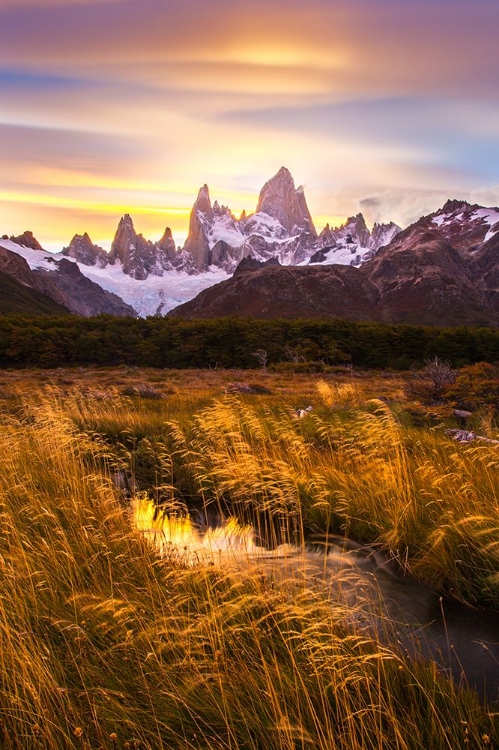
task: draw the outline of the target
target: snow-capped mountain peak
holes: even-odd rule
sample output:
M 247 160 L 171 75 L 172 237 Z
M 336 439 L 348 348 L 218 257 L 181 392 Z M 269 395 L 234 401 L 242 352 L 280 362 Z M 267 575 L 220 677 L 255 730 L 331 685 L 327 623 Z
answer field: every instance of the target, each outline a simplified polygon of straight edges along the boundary
M 371 233 L 367 226 L 363 215 L 360 213 L 355 216 L 348 218 L 346 223 L 338 228 L 332 230 L 328 223 L 319 237 L 321 247 L 311 258 L 310 262 L 314 264 L 321 263 L 359 266 L 364 262 L 371 259 L 381 247 L 388 244 L 402 229 L 392 222 L 388 224 L 375 224 Z
M 471 205 L 467 201 L 448 200 L 442 208 L 426 217 L 427 223 L 435 228 L 450 242 L 459 249 L 475 251 L 482 243 L 492 239 L 499 230 L 499 208 L 486 208 L 475 204 Z
M 286 231 L 289 236 L 301 232 L 309 233 L 316 238 L 317 234 L 305 198 L 303 187 L 296 189 L 292 175 L 287 168 L 281 167 L 277 174 L 267 182 L 261 190 L 256 211 L 256 214 L 264 213 L 277 220 Z

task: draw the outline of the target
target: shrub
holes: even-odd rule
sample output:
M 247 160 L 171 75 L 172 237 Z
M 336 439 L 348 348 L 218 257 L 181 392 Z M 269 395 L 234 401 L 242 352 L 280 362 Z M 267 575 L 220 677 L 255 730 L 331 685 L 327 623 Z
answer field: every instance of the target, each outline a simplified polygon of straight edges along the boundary
M 164 398 L 164 394 L 153 386 L 149 384 L 141 384 L 137 385 L 131 385 L 126 387 L 123 391 L 123 395 L 128 396 L 138 396 L 143 398 L 156 399 L 160 399 Z
M 450 363 L 443 360 L 435 356 L 432 360 L 426 360 L 423 370 L 414 374 L 413 378 L 409 382 L 406 388 L 406 392 L 409 398 L 415 399 L 427 404 L 434 404 L 441 403 L 446 397 L 447 389 L 455 382 L 457 375 L 456 371 L 451 367 Z
M 466 366 L 460 369 L 455 380 L 444 389 L 444 394 L 446 398 L 451 400 L 454 406 L 472 411 L 488 404 L 496 410 L 499 397 L 499 368 L 485 362 Z

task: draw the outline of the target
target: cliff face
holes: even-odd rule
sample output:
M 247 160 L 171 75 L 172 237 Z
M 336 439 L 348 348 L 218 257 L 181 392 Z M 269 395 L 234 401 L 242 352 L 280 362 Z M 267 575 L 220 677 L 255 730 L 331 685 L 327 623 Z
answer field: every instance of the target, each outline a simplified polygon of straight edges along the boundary
M 157 276 L 162 276 L 165 271 L 169 271 L 182 264 L 182 257 L 176 250 L 171 230 L 167 227 L 162 237 L 156 244 L 136 232 L 130 215 L 126 214 L 120 220 L 111 248 L 108 258 L 110 264 L 121 263 L 123 273 L 137 280 L 146 280 L 150 275 Z
M 200 270 L 206 270 L 210 264 L 210 242 L 209 237 L 211 228 L 213 223 L 214 215 L 209 194 L 208 186 L 205 184 L 200 190 L 196 201 L 191 212 L 188 237 L 183 248 L 184 252 L 192 256 L 194 267 Z
M 130 215 L 125 214 L 120 221 L 112 244 L 109 259 L 112 264 L 119 260 L 122 265 L 123 272 L 133 278 L 141 280 L 147 278 L 148 273 L 147 266 L 149 265 L 152 252 L 152 244 L 136 233 Z
M 302 186 L 296 189 L 290 172 L 283 166 L 276 175 L 267 182 L 261 190 L 255 214 L 265 213 L 278 221 L 290 237 L 294 234 L 305 233 L 317 238 L 316 231 L 308 208 Z
M 87 266 L 97 266 L 104 269 L 109 262 L 109 257 L 105 250 L 92 242 L 87 232 L 82 235 L 75 234 L 68 247 L 63 248 L 62 253 L 65 257 L 70 257 Z

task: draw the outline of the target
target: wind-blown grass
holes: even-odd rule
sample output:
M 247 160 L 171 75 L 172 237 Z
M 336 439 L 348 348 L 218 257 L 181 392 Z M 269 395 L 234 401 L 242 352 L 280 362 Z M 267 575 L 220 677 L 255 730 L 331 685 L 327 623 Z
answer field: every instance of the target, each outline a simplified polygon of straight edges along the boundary
M 305 421 L 294 420 L 285 412 L 272 413 L 268 408 L 259 414 L 255 408 L 231 396 L 212 405 L 195 416 L 194 427 L 184 431 L 177 422 L 169 426 L 176 450 L 173 456 L 186 487 L 188 476 L 192 493 L 201 494 L 206 502 L 221 505 L 228 502 L 240 511 L 276 517 L 298 536 L 304 529 L 338 533 L 374 543 L 424 581 L 463 600 L 499 606 L 499 471 L 499 457 L 496 445 L 461 446 L 444 436 L 442 430 L 403 428 L 385 402 L 371 400 L 345 415 L 344 408 L 312 415 Z
M 0 427 L 0 667 L 0 731 L 5 748 L 86 748 L 111 747 L 184 748 L 325 748 L 482 748 L 499 741 L 493 719 L 473 694 L 440 677 L 433 666 L 410 661 L 354 627 L 345 603 L 329 603 L 320 592 L 291 581 L 278 583 L 264 570 L 243 572 L 206 564 L 187 564 L 180 554 L 161 557 L 132 525 L 129 512 L 109 478 L 116 462 L 112 445 L 96 436 L 94 422 L 87 434 L 76 423 L 74 404 L 50 397 L 25 404 L 22 416 L 5 415 Z M 438 483 L 429 467 L 414 475 L 412 465 L 423 466 L 421 456 L 462 467 L 468 448 L 455 459 L 456 447 L 443 445 L 431 434 L 420 445 L 413 435 L 402 434 L 387 410 L 374 403 L 349 426 L 324 412 L 306 424 L 292 420 L 286 412 L 267 408 L 262 411 L 231 397 L 199 413 L 193 424 L 157 425 L 169 462 L 164 478 L 180 472 L 205 499 L 281 520 L 289 514 L 291 531 L 298 535 L 304 524 L 372 533 L 389 548 L 406 540 L 414 569 L 436 553 L 436 539 L 425 541 L 424 533 L 413 531 L 408 519 L 448 533 L 440 520 L 447 519 L 462 546 L 465 535 L 472 534 L 480 561 L 495 554 L 495 527 L 470 518 L 470 504 L 479 500 L 472 483 L 487 470 L 488 482 L 480 489 L 482 503 L 495 483 L 491 453 L 472 449 L 466 482 L 454 475 Z M 361 442 L 374 425 L 381 435 L 392 435 L 391 445 Z M 101 400 L 86 406 L 102 425 L 108 417 L 108 405 Z M 429 505 L 422 491 L 434 482 L 440 499 Z M 368 513 L 361 515 L 360 489 L 365 500 L 377 488 Z M 447 496 L 448 489 L 462 487 L 456 507 Z M 468 514 L 451 518 L 451 508 L 465 508 Z M 400 508 L 387 519 L 390 502 Z M 411 505 L 422 496 L 420 512 Z M 128 399 L 122 409 L 134 412 Z

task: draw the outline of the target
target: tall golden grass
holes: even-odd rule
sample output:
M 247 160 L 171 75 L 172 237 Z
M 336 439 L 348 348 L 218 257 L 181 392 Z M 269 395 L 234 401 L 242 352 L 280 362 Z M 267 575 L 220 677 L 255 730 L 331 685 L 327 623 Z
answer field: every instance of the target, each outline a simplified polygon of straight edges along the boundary
M 495 719 L 473 694 L 440 677 L 432 665 L 413 662 L 354 627 L 345 604 L 328 602 L 320 590 L 274 579 L 266 569 L 241 570 L 183 559 L 181 554 L 159 554 L 132 522 L 130 511 L 109 477 L 125 454 L 111 441 L 109 426 L 138 440 L 135 429 L 164 442 L 162 484 L 171 477 L 170 497 L 179 500 L 176 480 L 207 502 L 264 520 L 273 533 L 275 520 L 299 541 L 305 527 L 340 529 L 375 539 L 425 576 L 433 569 L 435 580 L 449 584 L 456 562 L 449 567 L 450 545 L 457 544 L 466 563 L 469 548 L 475 580 L 490 580 L 490 598 L 496 588 L 490 565 L 496 554 L 496 516 L 491 504 L 496 472 L 491 449 L 459 449 L 433 434 L 418 436 L 402 431 L 384 404 L 365 404 L 347 420 L 329 407 L 306 421 L 293 420 L 285 410 L 271 404 L 262 409 L 235 397 L 221 399 L 188 419 L 163 405 L 147 415 L 129 399 L 96 400 L 61 399 L 52 391 L 3 414 L 0 426 L 0 643 L 1 647 L 0 740 L 5 748 L 170 748 L 331 749 L 488 747 L 499 741 Z M 476 572 L 478 558 L 485 572 Z
M 356 408 L 345 411 L 344 399 L 333 409 L 334 398 L 327 394 L 327 409 L 313 413 L 305 420 L 293 420 L 286 411 L 259 410 L 235 397 L 219 400 L 197 414 L 193 425 L 183 429 L 178 422 L 169 424 L 165 432 L 174 443 L 173 460 L 182 476 L 188 475 L 192 493 L 202 496 L 205 503 L 224 504 L 280 519 L 297 538 L 304 528 L 325 532 L 332 531 L 374 543 L 420 579 L 465 601 L 499 606 L 499 504 L 499 457 L 496 445 L 483 444 L 459 445 L 444 435 L 443 429 L 404 428 L 384 401 L 365 400 L 348 385 L 348 403 L 357 400 Z M 320 384 L 321 396 L 328 384 Z

